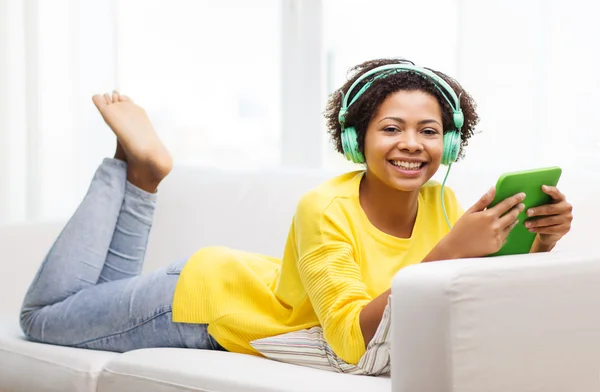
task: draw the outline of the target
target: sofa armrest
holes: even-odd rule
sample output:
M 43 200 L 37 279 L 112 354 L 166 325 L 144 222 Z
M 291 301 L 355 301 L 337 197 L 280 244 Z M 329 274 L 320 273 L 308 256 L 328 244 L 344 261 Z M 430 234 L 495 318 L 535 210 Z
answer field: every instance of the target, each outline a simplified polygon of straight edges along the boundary
M 13 316 L 17 319 L 22 300 L 43 259 L 64 225 L 64 222 L 53 222 L 51 223 L 36 223 L 13 225 L 0 227 L 0 252 L 1 262 L 0 287 L 0 315 L 7 314 Z
M 392 288 L 392 383 L 394 392 L 475 392 L 568 391 L 600 391 L 600 256 L 557 252 L 539 254 L 445 261 L 420 264 L 402 269 L 394 278 Z

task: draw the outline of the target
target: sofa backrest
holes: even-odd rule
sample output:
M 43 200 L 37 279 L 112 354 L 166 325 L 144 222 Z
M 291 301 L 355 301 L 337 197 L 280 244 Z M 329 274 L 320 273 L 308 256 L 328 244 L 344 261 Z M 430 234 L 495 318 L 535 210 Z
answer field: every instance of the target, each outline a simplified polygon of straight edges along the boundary
M 177 168 L 162 184 L 158 200 L 154 224 L 149 242 L 147 260 L 148 267 L 163 265 L 190 255 L 201 247 L 215 245 L 231 247 L 278 257 L 282 255 L 287 235 L 297 203 L 304 193 L 335 174 L 321 171 L 281 170 L 241 171 L 229 171 L 189 168 Z
M 46 223 L 30 223 L 0 227 L 0 263 L 1 267 L 0 282 L 0 316 L 9 315 L 18 321 L 18 311 L 26 291 L 49 248 L 62 229 L 63 222 L 48 222 Z

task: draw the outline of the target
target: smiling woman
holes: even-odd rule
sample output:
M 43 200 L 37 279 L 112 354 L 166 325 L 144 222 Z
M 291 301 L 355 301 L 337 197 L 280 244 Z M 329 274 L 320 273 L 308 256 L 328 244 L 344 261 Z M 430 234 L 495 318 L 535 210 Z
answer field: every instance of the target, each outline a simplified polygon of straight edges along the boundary
M 186 347 L 260 355 L 251 342 L 321 326 L 326 343 L 340 360 L 350 364 L 360 363 L 382 319 L 393 276 L 402 268 L 423 262 L 485 256 L 498 250 L 514 226 L 522 206 L 523 195 L 511 196 L 489 209 L 494 193 L 490 191 L 464 213 L 451 188 L 444 193 L 442 185 L 430 179 L 440 164 L 450 165 L 458 159 L 477 122 L 473 101 L 457 82 L 442 74 L 395 59 L 381 59 L 357 65 L 355 76 L 332 96 L 327 108 L 328 123 L 339 148 L 350 160 L 365 163 L 365 170 L 349 172 L 327 180 L 305 194 L 295 208 L 282 259 L 223 247 L 205 247 L 165 268 L 140 276 L 157 199 L 155 192 L 173 164 L 145 111 L 130 98 L 117 93 L 97 95 L 92 99 L 118 141 L 114 159 L 107 158 L 99 167 L 83 200 L 46 256 L 24 299 L 20 317 L 22 329 L 29 339 L 53 344 L 122 352 L 147 347 Z M 559 237 L 547 237 L 535 251 L 550 250 L 568 228 L 571 218 L 565 214 Z M 539 234 L 556 231 L 541 227 Z

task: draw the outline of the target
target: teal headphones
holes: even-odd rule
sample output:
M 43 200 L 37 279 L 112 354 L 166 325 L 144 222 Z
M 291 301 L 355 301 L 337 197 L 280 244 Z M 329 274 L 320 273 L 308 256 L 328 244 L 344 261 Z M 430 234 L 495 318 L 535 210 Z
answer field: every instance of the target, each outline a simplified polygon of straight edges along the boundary
M 444 187 L 452 164 L 456 161 L 460 149 L 461 137 L 461 129 L 464 123 L 464 117 L 460 105 L 460 101 L 453 89 L 446 81 L 431 71 L 411 64 L 402 64 L 398 63 L 380 66 L 366 72 L 353 83 L 345 94 L 342 91 L 342 103 L 338 117 L 342 130 L 341 134 L 342 148 L 346 158 L 355 163 L 365 163 L 365 158 L 359 148 L 357 135 L 355 127 L 345 127 L 345 119 L 348 109 L 376 80 L 401 72 L 414 72 L 431 81 L 448 103 L 453 111 L 453 122 L 455 128 L 444 132 L 444 148 L 441 163 L 449 166 L 442 185 L 442 205 L 448 226 L 451 227 L 444 204 Z M 348 98 L 359 83 L 374 74 L 371 80 L 365 83 L 348 103 Z

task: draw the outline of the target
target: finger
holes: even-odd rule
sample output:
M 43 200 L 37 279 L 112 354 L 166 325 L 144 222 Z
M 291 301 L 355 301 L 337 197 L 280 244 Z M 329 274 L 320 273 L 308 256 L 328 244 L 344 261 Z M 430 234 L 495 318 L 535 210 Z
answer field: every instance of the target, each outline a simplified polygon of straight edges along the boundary
M 509 211 L 505 214 L 499 219 L 500 227 L 504 227 L 505 228 L 509 226 L 516 220 L 518 221 L 518 217 L 520 213 L 524 210 L 525 206 L 523 203 L 519 203 L 519 204 L 515 206 Z
M 102 95 L 98 94 L 97 94 L 92 97 L 93 102 L 95 105 L 100 111 L 106 107 L 107 105 L 105 98 Z
M 120 95 L 117 90 L 114 90 L 112 94 L 112 102 L 115 103 L 120 101 L 119 96 Z
M 570 229 L 570 225 L 559 224 L 557 225 L 539 227 L 528 229 L 531 232 L 541 234 L 566 234 Z
M 513 220 L 508 226 L 504 228 L 505 240 L 506 242 L 506 239 L 511 231 L 516 227 L 519 222 L 518 220 Z
M 495 187 L 492 187 L 471 207 L 464 213 L 472 213 L 480 211 L 482 211 L 493 201 L 495 194 Z
M 492 208 L 490 209 L 496 216 L 500 217 L 512 208 L 519 204 L 526 198 L 526 194 L 522 192 L 517 194 L 516 194 L 505 199 Z
M 502 245 L 503 247 L 505 243 L 506 244 L 508 237 L 511 231 L 517 226 L 518 222 L 518 220 L 516 220 L 511 223 L 511 224 L 504 228 L 502 233 L 501 235 L 502 241 Z
M 527 214 L 530 217 L 538 216 L 557 215 L 572 212 L 572 205 L 566 201 L 562 201 L 554 204 L 548 204 L 541 206 L 533 208 L 528 209 Z
M 562 224 L 568 221 L 567 217 L 560 215 L 554 215 L 552 216 L 541 217 L 533 219 L 528 219 L 525 223 L 525 227 L 530 228 L 542 227 L 555 225 Z
M 566 200 L 566 199 L 565 195 L 560 192 L 557 187 L 545 185 L 542 186 L 542 191 L 550 196 L 551 196 L 554 201 L 559 201 Z
M 108 105 L 112 104 L 112 100 L 109 94 L 105 93 L 103 96 L 107 105 Z

